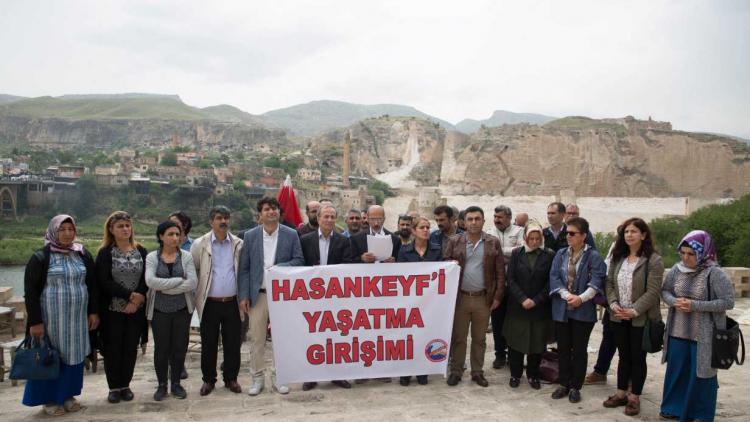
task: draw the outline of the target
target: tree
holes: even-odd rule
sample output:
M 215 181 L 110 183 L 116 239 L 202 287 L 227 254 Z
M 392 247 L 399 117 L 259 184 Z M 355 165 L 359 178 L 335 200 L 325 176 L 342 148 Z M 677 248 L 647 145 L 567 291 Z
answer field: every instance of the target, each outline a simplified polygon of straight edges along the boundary
M 166 166 L 177 166 L 177 158 L 176 153 L 169 151 L 171 152 L 166 152 L 162 157 L 160 164 Z
M 281 168 L 281 161 L 279 157 L 273 156 L 264 160 L 263 165 L 266 167 Z

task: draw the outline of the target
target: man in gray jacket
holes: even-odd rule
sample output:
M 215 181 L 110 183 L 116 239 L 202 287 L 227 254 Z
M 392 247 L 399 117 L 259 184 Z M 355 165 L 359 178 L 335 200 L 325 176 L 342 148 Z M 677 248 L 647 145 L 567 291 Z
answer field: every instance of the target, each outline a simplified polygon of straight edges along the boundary
M 281 209 L 278 200 L 266 197 L 257 202 L 257 208 L 262 225 L 249 230 L 244 234 L 244 241 L 240 255 L 239 286 L 240 310 L 250 316 L 250 368 L 254 379 L 248 393 L 252 396 L 258 395 L 264 387 L 264 378 L 265 362 L 264 358 L 266 335 L 269 316 L 266 289 L 271 286 L 265 286 L 264 274 L 266 270 L 275 265 L 286 266 L 304 266 L 304 259 L 297 231 L 278 223 Z M 289 388 L 284 385 L 277 385 L 274 381 L 274 386 L 280 394 L 288 394 Z

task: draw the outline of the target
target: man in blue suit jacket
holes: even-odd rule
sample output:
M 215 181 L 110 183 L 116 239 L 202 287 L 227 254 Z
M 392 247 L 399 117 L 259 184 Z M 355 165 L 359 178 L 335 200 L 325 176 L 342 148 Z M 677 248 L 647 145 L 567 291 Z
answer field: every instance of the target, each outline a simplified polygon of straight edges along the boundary
M 304 260 L 299 237 L 296 231 L 279 223 L 281 206 L 275 198 L 263 198 L 256 204 L 262 225 L 249 230 L 245 233 L 243 246 L 240 253 L 239 286 L 240 310 L 248 315 L 250 319 L 250 368 L 254 378 L 248 393 L 252 396 L 258 395 L 264 387 L 264 378 L 265 362 L 264 357 L 267 327 L 269 316 L 266 289 L 264 274 L 267 269 L 275 265 L 284 266 L 304 266 Z M 288 394 L 289 388 L 284 385 L 278 385 L 274 382 L 275 389 L 282 394 Z

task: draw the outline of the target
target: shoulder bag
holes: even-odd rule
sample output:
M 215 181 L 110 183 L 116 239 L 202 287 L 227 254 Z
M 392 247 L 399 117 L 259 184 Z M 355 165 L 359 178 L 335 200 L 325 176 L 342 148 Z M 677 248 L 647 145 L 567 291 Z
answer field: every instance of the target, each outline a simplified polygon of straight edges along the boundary
M 41 338 L 28 335 L 17 351 L 11 367 L 9 378 L 15 380 L 21 379 L 30 380 L 53 380 L 58 378 L 59 374 L 60 357 L 58 351 L 52 348 L 50 344 L 49 338 L 46 334 Z
M 738 323 L 733 319 L 726 315 L 726 329 L 721 329 L 717 328 L 713 312 L 709 312 L 713 327 L 712 346 L 712 360 L 711 364 L 712 368 L 721 369 L 729 369 L 735 362 L 739 365 L 743 365 L 745 358 L 745 348 L 744 339 Z M 708 296 L 708 300 L 711 301 L 710 271 L 707 280 Z M 742 350 L 741 361 L 738 357 L 739 345 L 742 344 Z

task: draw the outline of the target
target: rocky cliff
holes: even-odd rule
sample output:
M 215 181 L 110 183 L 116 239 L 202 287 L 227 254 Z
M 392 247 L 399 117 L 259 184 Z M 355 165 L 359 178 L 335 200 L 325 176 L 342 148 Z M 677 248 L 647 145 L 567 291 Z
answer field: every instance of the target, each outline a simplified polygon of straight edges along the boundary
M 634 197 L 659 196 L 736 197 L 750 192 L 750 148 L 745 144 L 723 137 L 666 130 L 658 130 L 588 119 L 563 119 L 560 123 L 552 122 L 544 126 L 526 125 L 510 125 L 482 130 L 470 136 L 453 133 L 446 138 L 441 175 L 441 190 L 446 194 L 552 195 L 563 189 L 574 189 L 578 196 L 615 196 Z

